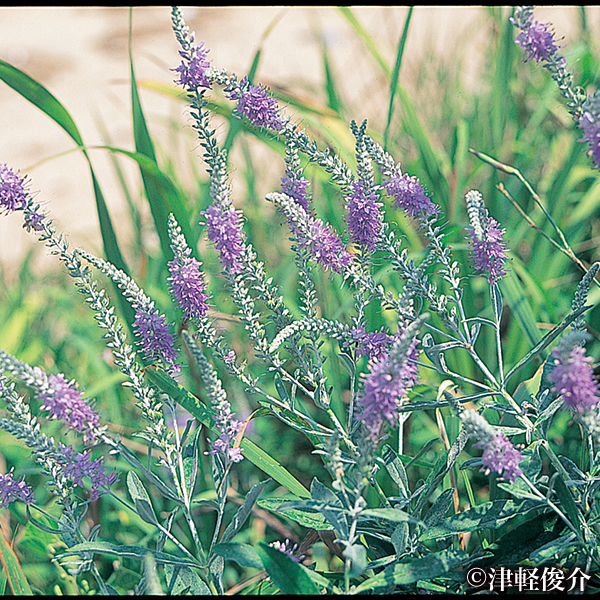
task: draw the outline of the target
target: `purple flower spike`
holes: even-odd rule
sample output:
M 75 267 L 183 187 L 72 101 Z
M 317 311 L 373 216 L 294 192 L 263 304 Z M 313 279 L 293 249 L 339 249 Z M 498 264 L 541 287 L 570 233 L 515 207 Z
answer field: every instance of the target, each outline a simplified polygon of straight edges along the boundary
M 169 280 L 173 297 L 187 319 L 199 319 L 206 314 L 208 308 L 206 303 L 210 296 L 206 291 L 206 286 L 201 269 L 200 271 L 201 263 L 194 258 L 189 256 L 182 256 L 180 260 L 176 258 L 168 263 L 170 274 Z
M 380 211 L 381 203 L 377 201 L 379 196 L 370 189 L 367 193 L 360 182 L 357 181 L 352 184 L 352 191 L 349 195 L 346 207 L 348 211 L 347 223 L 351 236 L 353 242 L 360 247 L 362 251 L 373 252 L 377 247 L 379 241 L 382 227 L 382 219 Z
M 402 401 L 416 381 L 417 373 L 417 367 L 410 362 L 418 357 L 416 347 L 418 341 L 416 334 L 421 323 L 416 321 L 412 327 L 400 328 L 389 352 L 381 355 L 379 359 L 369 362 L 369 372 L 363 377 L 363 389 L 358 401 L 363 410 L 359 418 L 366 426 L 372 439 L 377 439 L 382 425 L 387 420 L 392 426 L 398 422 L 398 411 Z
M 277 107 L 277 103 L 264 85 L 257 86 L 249 84 L 246 76 L 240 83 L 239 87 L 232 90 L 227 94 L 230 99 L 239 102 L 233 114 L 240 118 L 247 118 L 253 126 L 280 131 L 283 125 Z
M 416 176 L 410 176 L 406 173 L 402 174 L 401 173 L 398 165 L 392 174 L 383 180 L 383 185 L 387 193 L 393 200 L 396 207 L 401 209 L 406 212 L 409 217 L 414 218 L 422 214 L 427 215 L 438 214 L 440 210 L 438 205 L 432 202 L 428 194 L 425 190 Z
M 224 208 L 215 203 L 208 208 L 203 214 L 206 218 L 206 223 L 208 231 L 208 237 L 215 245 L 220 254 L 220 258 L 224 269 L 232 274 L 240 273 L 242 269 L 242 263 L 238 260 L 243 250 L 243 239 L 241 215 L 241 211 L 237 210 L 232 206 Z
M 554 37 L 549 24 L 539 22 L 530 15 L 528 19 L 523 23 L 521 23 L 520 32 L 514 42 L 519 45 L 526 53 L 525 61 L 534 59 L 537 62 L 544 61 L 549 62 L 552 56 L 558 52 L 558 48 L 555 43 Z
M 98 429 L 100 417 L 84 399 L 81 392 L 70 384 L 62 374 L 54 375 L 50 374 L 48 378 L 48 387 L 40 391 L 37 396 L 41 403 L 41 409 L 49 412 L 51 417 L 63 421 L 78 432 L 85 432 L 87 437 L 94 437 L 94 430 Z
M 102 458 L 92 460 L 89 453 L 76 453 L 72 446 L 65 446 L 59 442 L 58 446 L 63 455 L 59 460 L 64 476 L 78 486 L 84 488 L 83 477 L 89 477 L 92 485 L 91 492 L 91 501 L 96 500 L 100 495 L 109 491 L 111 485 L 117 481 L 117 475 L 114 471 L 108 472 L 106 468 L 103 464 Z
M 487 279 L 490 284 L 494 284 L 506 274 L 503 264 L 507 261 L 505 242 L 501 239 L 505 232 L 493 218 L 489 216 L 488 212 L 484 205 L 481 194 L 477 191 L 471 191 L 466 194 L 467 209 L 471 226 L 467 228 L 467 239 L 469 243 L 471 256 L 474 262 L 474 268 L 479 272 L 486 272 L 488 275 Z
M 483 448 L 482 458 L 483 470 L 487 475 L 492 471 L 499 473 L 504 478 L 512 483 L 523 473 L 519 465 L 522 459 L 522 455 L 513 445 L 504 434 L 498 433 L 492 440 L 487 439 L 479 441 L 472 446 L 475 448 Z
M 346 249 L 342 241 L 329 226 L 325 225 L 320 219 L 310 218 L 307 237 L 299 240 L 302 247 L 307 247 L 312 257 L 325 268 L 340 273 L 352 264 L 353 260 L 351 255 Z
M 24 480 L 18 481 L 14 481 L 12 470 L 5 475 L 0 474 L 0 507 L 5 508 L 11 503 L 17 500 L 21 501 L 28 505 L 32 504 L 34 499 L 32 489 L 26 484 Z
M 7 214 L 16 210 L 23 210 L 27 204 L 28 193 L 26 189 L 26 184 L 25 179 L 17 174 L 4 163 L 0 163 L 0 214 Z
M 174 82 L 183 87 L 188 91 L 192 92 L 201 87 L 211 88 L 211 81 L 204 74 L 205 70 L 210 67 L 210 62 L 207 57 L 209 51 L 205 49 L 202 41 L 199 45 L 191 47 L 190 51 L 184 50 L 179 50 L 180 56 L 184 59 L 180 66 L 172 70 L 179 73 L 179 78 Z
M 585 349 L 575 344 L 569 336 L 565 335 L 559 346 L 553 350 L 552 355 L 555 367 L 549 375 L 554 384 L 553 390 L 557 395 L 561 395 L 566 406 L 579 413 L 591 412 L 600 402 L 600 390 L 592 369 L 593 359 L 585 355 Z
M 367 332 L 363 326 L 352 328 L 351 333 L 353 340 L 356 344 L 356 357 L 367 357 L 371 360 L 377 360 L 388 351 L 392 337 L 382 329 L 374 332 Z M 351 343 L 347 342 L 343 345 L 347 346 Z
M 482 463 L 482 470 L 486 475 L 493 471 L 512 483 L 523 473 L 519 465 L 522 459 L 521 454 L 504 434 L 498 432 L 476 410 L 463 410 L 460 416 L 464 428 L 469 437 L 477 439 L 474 448 L 483 448 Z
M 309 207 L 309 201 L 307 193 L 307 190 L 309 183 L 307 179 L 303 177 L 298 178 L 296 177 L 285 176 L 281 178 L 282 187 L 282 191 L 293 199 L 308 213 Z
M 148 305 L 140 305 L 136 307 L 134 326 L 135 333 L 147 361 L 159 361 L 169 368 L 177 371 L 181 368 L 177 363 L 178 354 L 175 348 L 174 338 L 164 316 L 160 314 L 158 310 L 154 309 L 152 302 Z

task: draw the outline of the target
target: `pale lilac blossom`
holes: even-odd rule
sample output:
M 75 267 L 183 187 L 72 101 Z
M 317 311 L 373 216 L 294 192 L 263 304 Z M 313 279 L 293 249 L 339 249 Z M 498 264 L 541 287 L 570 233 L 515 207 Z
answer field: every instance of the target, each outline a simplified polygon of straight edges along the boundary
M 399 410 L 404 399 L 417 380 L 417 366 L 412 363 L 418 356 L 416 347 L 418 343 L 415 332 L 419 329 L 416 324 L 413 328 L 401 326 L 388 353 L 380 353 L 379 358 L 370 361 L 367 374 L 363 376 L 363 388 L 358 399 L 358 404 L 363 409 L 359 417 L 367 429 L 372 439 L 377 439 L 382 426 L 386 421 L 394 427 L 398 422 Z
M 475 448 L 483 449 L 481 472 L 488 474 L 493 471 L 512 483 L 523 473 L 519 465 L 522 459 L 522 455 L 504 434 L 498 431 L 486 421 L 484 417 L 474 410 L 464 410 L 460 415 L 463 426 L 468 436 L 479 440 L 474 444 Z
M 153 301 L 148 304 L 138 304 L 135 309 L 134 331 L 145 358 L 148 362 L 157 361 L 161 362 L 170 369 L 178 371 L 180 367 L 177 363 L 178 353 L 175 347 L 175 341 L 172 333 L 164 315 L 160 314 L 158 310 L 154 308 Z
M 60 443 L 57 445 L 62 455 L 57 458 L 57 462 L 61 465 L 61 471 L 65 477 L 83 489 L 85 487 L 83 479 L 85 477 L 89 478 L 91 483 L 91 500 L 96 500 L 100 495 L 109 491 L 111 485 L 115 483 L 118 478 L 116 472 L 112 471 L 109 472 L 103 464 L 103 458 L 92 460 L 89 452 L 76 452 L 72 447 Z
M 0 507 L 5 508 L 11 503 L 17 500 L 21 501 L 28 505 L 32 505 L 34 498 L 32 488 L 26 484 L 24 480 L 19 481 L 15 481 L 13 477 L 13 472 L 12 470 L 5 475 L 0 474 Z
M 51 374 L 47 378 L 47 385 L 38 390 L 37 398 L 41 401 L 41 409 L 47 411 L 51 417 L 63 421 L 72 428 L 90 438 L 95 437 L 94 432 L 98 429 L 100 417 L 83 397 L 81 392 L 73 386 L 73 382 L 68 382 L 62 374 L 55 375 Z M 38 368 L 33 368 L 39 376 L 44 373 Z
M 543 61 L 550 62 L 557 53 L 558 49 L 554 39 L 554 35 L 550 28 L 550 24 L 540 22 L 534 19 L 530 8 L 524 8 L 517 9 L 516 18 L 510 18 L 511 23 L 521 29 L 514 42 L 526 52 L 525 60 L 534 60 L 537 62 Z M 564 63 L 564 58 L 560 57 L 558 61 Z
M 392 173 L 384 177 L 382 183 L 384 188 L 396 207 L 402 209 L 409 217 L 413 218 L 423 215 L 429 216 L 439 213 L 440 209 L 431 199 L 429 194 L 422 185 L 416 176 L 411 176 L 406 173 L 402 174 L 398 165 L 396 166 Z
M 24 178 L 17 174 L 5 163 L 1 161 L 0 166 L 0 214 L 7 214 L 19 210 L 23 210 L 27 205 L 28 197 L 27 184 Z
M 206 289 L 206 285 L 201 268 L 201 263 L 193 257 L 185 255 L 173 258 L 168 264 L 170 275 L 168 278 L 172 295 L 185 317 L 192 320 L 199 319 L 205 315 L 208 309 L 207 302 L 210 296 Z
M 554 385 L 552 389 L 554 393 L 562 397 L 566 406 L 580 414 L 590 412 L 600 403 L 600 386 L 593 373 L 593 359 L 585 354 L 584 348 L 574 342 L 576 333 L 572 339 L 570 335 L 564 335 L 559 346 L 552 351 L 551 357 L 555 366 L 550 374 L 550 378 Z
M 215 202 L 207 210 L 202 213 L 205 217 L 209 240 L 213 242 L 220 254 L 221 264 L 226 271 L 232 274 L 236 274 L 242 271 L 242 264 L 240 259 L 243 249 L 242 214 L 240 210 L 236 210 L 233 206 L 224 207 Z
M 225 91 L 228 98 L 238 103 L 233 113 L 235 117 L 248 119 L 253 126 L 278 131 L 282 129 L 282 123 L 277 106 L 276 101 L 264 85 L 255 86 L 249 83 L 247 77 L 245 77 L 235 88 Z
M 505 232 L 499 225 L 497 221 L 490 216 L 483 202 L 481 194 L 477 191 L 471 191 L 466 194 L 466 199 L 470 225 L 467 229 L 466 237 L 469 244 L 469 250 L 476 272 L 487 272 L 487 279 L 490 284 L 494 284 L 507 273 L 503 266 L 507 260 L 505 243 L 502 237 Z
M 380 209 L 382 205 L 379 201 L 378 195 L 371 189 L 365 190 L 363 185 L 360 181 L 356 181 L 352 184 L 350 193 L 347 196 L 346 209 L 348 210 L 347 223 L 348 229 L 350 233 L 352 242 L 360 247 L 361 251 L 372 252 L 376 249 L 381 236 L 382 224 L 382 216 Z
M 210 61 L 207 56 L 209 51 L 204 48 L 204 43 L 200 41 L 200 44 L 191 46 L 189 50 L 183 49 L 179 50 L 180 56 L 184 59 L 178 67 L 172 70 L 177 72 L 179 75 L 175 82 L 183 87 L 188 91 L 192 92 L 196 90 L 200 87 L 211 88 L 211 83 L 205 74 L 206 69 L 210 67 Z

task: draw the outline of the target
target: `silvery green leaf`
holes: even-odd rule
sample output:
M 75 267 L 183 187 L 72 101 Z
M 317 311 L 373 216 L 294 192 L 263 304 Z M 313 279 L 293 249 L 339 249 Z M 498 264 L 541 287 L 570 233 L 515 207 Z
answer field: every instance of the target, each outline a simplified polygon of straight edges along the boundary
M 353 577 L 359 577 L 367 567 L 367 555 L 366 548 L 360 544 L 355 544 L 348 546 L 344 549 L 343 554 L 345 558 L 351 560 L 349 573 Z
M 339 352 L 338 357 L 342 365 L 351 377 L 354 377 L 356 372 L 356 364 L 349 355 L 343 352 Z
M 495 320 L 499 325 L 503 307 L 503 301 L 499 286 L 496 284 L 492 284 L 490 287 L 490 293 L 494 315 Z
M 130 495 L 134 502 L 137 514 L 146 522 L 155 525 L 159 524 L 153 509 L 150 498 L 138 476 L 133 471 L 129 471 L 127 475 L 127 484 Z
M 212 551 L 213 553 L 222 557 L 226 560 L 232 561 L 244 567 L 259 569 L 259 570 L 263 568 L 262 562 L 254 547 L 247 544 L 231 542 L 219 543 L 212 547 Z
M 211 591 L 205 582 L 199 576 L 196 570 L 187 567 L 175 566 L 167 564 L 165 567 L 165 571 L 168 588 L 167 595 L 211 595 Z
M 265 480 L 253 486 L 246 496 L 242 505 L 238 510 L 223 534 L 221 541 L 222 543 L 230 541 L 242 527 L 249 515 L 256 501 L 266 485 L 271 480 Z
M 398 486 L 401 497 L 408 498 L 410 495 L 410 491 L 408 487 L 408 479 L 404 465 L 394 450 L 387 444 L 383 448 L 382 457 L 386 470 L 394 482 Z
M 166 485 L 138 459 L 136 455 L 127 448 L 120 442 L 118 442 L 118 453 L 131 465 L 137 469 L 139 469 L 153 486 L 164 496 L 172 500 L 181 504 L 181 499 L 171 491 L 171 489 Z

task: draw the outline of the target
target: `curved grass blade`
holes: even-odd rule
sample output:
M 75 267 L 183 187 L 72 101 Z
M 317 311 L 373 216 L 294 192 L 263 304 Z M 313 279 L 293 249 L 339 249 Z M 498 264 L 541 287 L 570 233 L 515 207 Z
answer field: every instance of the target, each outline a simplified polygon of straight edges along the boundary
M 578 319 L 581 315 L 593 306 L 584 306 L 571 313 L 559 324 L 550 331 L 512 368 L 506 376 L 505 384 L 515 372 L 521 368 L 547 347 L 555 339 L 561 334 L 564 329 L 574 321 Z
M 434 151 L 429 141 L 430 137 L 425 132 L 418 113 L 404 88 L 396 80 L 395 91 L 403 110 L 402 124 L 407 134 L 416 144 L 421 158 L 428 186 L 440 199 L 449 198 L 449 190 L 448 179 L 440 169 L 440 160 Z M 393 76 L 392 71 L 380 53 L 373 39 L 360 23 L 349 7 L 345 6 L 337 6 L 338 10 L 346 19 L 364 43 L 387 77 L 391 80 Z M 449 164 L 449 160 L 446 156 L 445 163 Z M 439 148 L 438 153 L 443 152 Z
M 320 595 L 320 590 L 306 572 L 306 568 L 295 562 L 286 554 L 275 548 L 261 542 L 257 546 L 257 551 L 267 572 L 275 584 L 284 594 L 305 595 Z
M 20 562 L 13 549 L 7 541 L 0 529 L 0 562 L 3 567 L 3 572 L 6 576 L 9 587 L 14 595 L 33 595 L 31 588 L 21 566 Z
M 81 135 L 73 119 L 62 103 L 43 86 L 21 70 L 0 59 L 0 79 L 57 123 L 73 140 L 77 145 L 86 159 L 91 174 L 100 228 L 107 260 L 126 273 L 130 273 L 122 256 L 114 229 L 100 185 L 97 179 Z M 128 303 L 118 294 L 118 302 L 130 328 L 134 320 L 133 311 Z
M 405 47 L 406 41 L 414 7 L 410 5 L 398 47 L 395 66 L 391 75 L 390 90 L 390 98 L 387 121 L 384 133 L 384 149 L 387 149 L 387 143 L 392 116 L 393 114 L 394 100 L 398 83 L 398 79 Z
M 175 196 L 165 195 L 154 178 L 148 176 L 147 172 L 140 169 L 143 185 L 153 218 L 164 258 L 170 257 L 170 240 L 168 234 L 167 220 L 169 212 L 174 212 L 179 223 L 189 224 L 189 215 L 182 204 L 175 210 L 171 203 Z M 152 162 L 157 163 L 153 144 L 142 108 L 135 76 L 132 52 L 132 10 L 130 7 L 129 26 L 129 53 L 131 88 L 132 116 L 134 138 L 136 153 L 147 156 Z
M 213 411 L 205 405 L 202 401 L 172 379 L 168 374 L 158 367 L 152 365 L 145 368 L 145 374 L 150 381 L 194 416 L 213 432 L 218 433 L 214 424 Z M 300 498 L 310 498 L 310 492 L 277 461 L 246 437 L 240 443 L 244 456 L 265 473 Z

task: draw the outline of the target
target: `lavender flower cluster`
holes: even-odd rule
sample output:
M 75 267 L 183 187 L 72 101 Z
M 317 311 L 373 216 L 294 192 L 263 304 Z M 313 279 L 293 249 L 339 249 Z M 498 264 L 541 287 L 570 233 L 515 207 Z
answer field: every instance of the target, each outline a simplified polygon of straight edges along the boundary
M 403 414 L 418 410 L 415 392 L 423 369 L 432 369 L 446 379 L 430 408 L 447 407 L 460 418 L 462 430 L 448 454 L 457 458 L 469 438 L 474 438 L 483 474 L 497 473 L 510 486 L 529 482 L 522 466 L 526 448 L 514 445 L 508 435 L 523 432 L 528 443 L 539 432 L 526 409 L 509 393 L 502 365 L 501 330 L 502 303 L 501 289 L 509 258 L 505 230 L 490 214 L 479 190 L 465 192 L 468 221 L 464 235 L 473 273 L 487 280 L 493 317 L 468 317 L 463 300 L 461 269 L 445 239 L 441 209 L 416 176 L 403 172 L 400 164 L 368 135 L 366 122 L 349 126 L 356 141 L 354 172 L 329 150 L 321 150 L 285 112 L 268 88 L 212 67 L 205 47 L 184 24 L 178 9 L 173 9 L 173 27 L 181 47 L 176 82 L 186 91 L 210 177 L 210 205 L 201 212 L 203 230 L 219 258 L 222 277 L 256 357 L 264 362 L 280 398 L 275 397 L 250 375 L 211 317 L 210 280 L 172 213 L 167 226 L 171 252 L 165 284 L 182 319 L 179 338 L 158 305 L 123 270 L 82 250 L 72 251 L 31 196 L 26 179 L 0 162 L 0 215 L 23 211 L 25 229 L 35 232 L 60 257 L 93 310 L 148 426 L 139 435 L 162 452 L 158 465 L 167 468 L 174 491 L 154 475 L 153 483 L 183 511 L 199 556 L 204 553 L 192 514 L 198 434 L 188 446 L 191 422 L 181 436 L 178 427 L 168 428 L 163 414 L 184 397 L 198 408 L 209 433 L 211 463 L 217 494 L 210 506 L 219 510 L 212 547 L 217 539 L 227 497 L 226 477 L 232 467 L 246 457 L 242 442 L 250 419 L 238 419 L 212 361 L 213 357 L 244 384 L 247 393 L 260 395 L 259 407 L 319 441 L 318 451 L 325 456 L 336 493 L 322 491 L 314 481 L 310 497 L 328 498 L 324 516 L 334 523 L 347 581 L 368 569 L 358 527 L 366 506 L 365 487 L 376 484 L 377 452 L 391 429 L 399 428 L 400 454 Z M 109 436 L 93 403 L 64 374 L 48 374 L 0 350 L 0 396 L 5 400 L 10 418 L 0 420 L 0 426 L 26 442 L 49 479 L 74 532 L 79 531 L 73 488 L 90 485 L 89 502 L 109 493 L 119 477 L 87 448 L 81 451 L 42 435 L 26 401 L 15 394 L 15 381 L 30 388 L 43 413 L 69 427 L 87 446 L 104 444 L 152 477 L 152 470 L 127 453 L 120 441 Z M 227 100 L 235 104 L 232 115 L 284 142 L 285 170 L 278 190 L 267 195 L 289 227 L 295 263 L 300 275 L 300 318 L 288 309 L 246 234 L 243 212 L 233 204 L 226 153 L 216 142 L 205 95 L 220 85 Z M 593 360 L 585 354 L 581 318 L 591 275 L 579 288 L 570 321 L 573 331 L 564 334 L 547 361 L 550 385 L 541 392 L 559 399 L 600 441 L 600 387 L 593 373 Z M 549 27 L 535 20 L 529 7 L 516 10 L 513 22 L 520 30 L 516 40 L 530 59 L 544 63 L 566 95 L 596 164 L 600 167 L 599 95 L 581 102 Z M 320 217 L 301 163 L 305 159 L 323 169 L 336 187 L 346 212 L 344 233 Z M 327 272 L 329 280 L 351 287 L 354 313 L 346 322 L 322 315 L 314 282 L 314 263 Z M 332 407 L 323 350 L 323 337 L 338 344 L 340 360 L 351 378 L 347 425 Z M 98 291 L 89 264 L 112 279 L 133 310 L 132 332 L 135 346 L 128 344 L 104 291 Z M 427 245 L 420 259 L 411 258 L 384 216 L 386 203 L 403 214 Z M 136 479 L 130 474 L 126 483 L 141 517 L 194 559 L 169 529 L 160 525 Z M 520 425 L 514 432 L 491 424 L 483 415 L 488 405 L 482 401 L 478 410 L 466 409 L 462 404 L 494 396 Z M 24 480 L 16 481 L 12 471 L 0 477 L 0 506 L 19 500 L 33 507 L 34 493 Z M 481 327 L 492 328 L 497 346 L 497 373 L 484 363 L 476 346 Z M 443 353 L 456 348 L 466 353 L 479 373 L 479 380 L 451 371 Z M 189 357 L 201 384 L 206 403 L 180 386 L 183 354 Z M 376 267 L 385 260 L 403 284 L 397 297 L 385 290 L 376 277 Z M 395 312 L 393 327 L 376 330 L 366 315 L 371 302 Z M 327 426 L 296 406 L 298 397 L 308 398 L 328 420 Z M 444 391 L 450 380 L 475 388 L 478 392 L 458 398 Z M 141 363 L 148 363 L 171 387 L 146 384 Z M 288 541 L 270 545 L 298 564 L 297 546 Z M 212 574 L 218 563 L 204 562 L 204 578 L 220 591 Z M 244 521 L 252 505 L 246 501 L 235 518 Z M 418 492 L 404 504 L 425 502 Z M 409 532 L 394 529 L 395 543 Z M 396 484 L 403 481 L 402 469 L 397 465 Z M 266 306 L 270 316 L 266 319 L 256 306 Z M 396 511 L 391 520 L 395 528 L 401 521 Z M 445 293 L 431 279 L 441 277 Z M 238 525 L 227 527 L 223 539 Z M 380 513 L 366 513 L 367 521 Z

